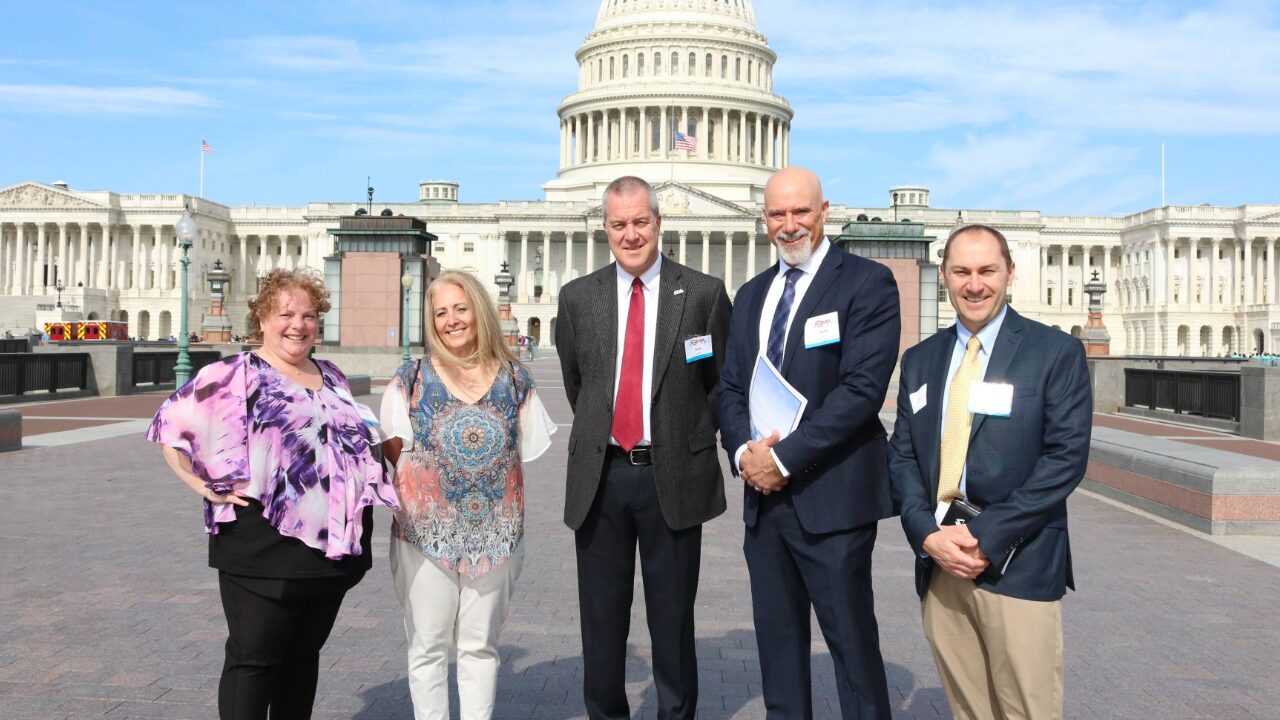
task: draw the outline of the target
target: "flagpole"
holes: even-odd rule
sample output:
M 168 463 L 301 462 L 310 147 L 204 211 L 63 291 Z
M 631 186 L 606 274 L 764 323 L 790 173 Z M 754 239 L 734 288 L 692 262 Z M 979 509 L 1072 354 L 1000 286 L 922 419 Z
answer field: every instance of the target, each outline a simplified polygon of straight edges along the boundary
M 203 198 L 204 180 L 204 158 L 205 154 L 204 147 L 204 141 L 202 137 L 202 144 L 200 150 L 200 165 L 199 188 L 199 197 Z

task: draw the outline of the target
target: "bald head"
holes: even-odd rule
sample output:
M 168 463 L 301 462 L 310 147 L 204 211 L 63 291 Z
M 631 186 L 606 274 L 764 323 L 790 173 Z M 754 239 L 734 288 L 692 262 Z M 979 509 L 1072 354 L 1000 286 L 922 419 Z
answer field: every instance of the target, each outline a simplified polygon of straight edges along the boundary
M 779 194 L 801 192 L 810 196 L 815 204 L 823 204 L 823 195 L 820 180 L 816 174 L 809 170 L 798 166 L 790 166 L 780 170 L 772 176 L 765 186 L 765 206 L 767 211 L 770 204 L 770 196 Z
M 818 177 L 811 171 L 792 165 L 779 171 L 766 184 L 764 196 L 764 212 L 768 234 L 784 262 L 794 267 L 805 263 L 824 238 L 828 204 L 824 198 Z

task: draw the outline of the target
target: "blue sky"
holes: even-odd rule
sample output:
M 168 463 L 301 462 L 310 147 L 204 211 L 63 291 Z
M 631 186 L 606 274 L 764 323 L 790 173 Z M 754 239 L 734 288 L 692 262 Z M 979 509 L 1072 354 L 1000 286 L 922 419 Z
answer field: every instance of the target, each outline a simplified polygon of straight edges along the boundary
M 284 2 L 6 2 L 0 36 L 0 187 L 25 180 L 67 180 L 75 189 L 196 193 L 201 134 L 215 150 L 207 157 L 206 196 L 229 205 L 362 200 L 367 174 L 383 201 L 414 201 L 420 179 L 447 178 L 460 182 L 463 202 L 538 199 L 558 160 L 557 104 L 577 86 L 574 53 L 594 23 L 597 0 Z M 774 86 L 795 108 L 791 162 L 817 170 L 831 200 L 855 206 L 883 206 L 890 185 L 922 183 L 932 188 L 935 207 L 1043 210 L 1047 213 L 1110 214 L 1156 207 L 1160 198 L 1160 144 L 1166 143 L 1169 204 L 1280 203 L 1280 3 L 871 3 L 827 0 L 755 0 L 758 25 L 779 55 Z

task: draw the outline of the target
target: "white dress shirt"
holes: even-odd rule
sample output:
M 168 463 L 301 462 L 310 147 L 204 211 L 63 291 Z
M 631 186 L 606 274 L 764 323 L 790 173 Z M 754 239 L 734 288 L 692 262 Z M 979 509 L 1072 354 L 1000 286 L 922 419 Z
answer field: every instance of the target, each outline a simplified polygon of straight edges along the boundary
M 794 323 L 795 315 L 817 271 L 820 267 L 830 248 L 830 241 L 824 236 L 807 261 L 795 267 L 803 273 L 797 279 L 793 298 L 786 324 L 786 333 L 783 341 L 784 355 L 779 365 L 779 371 L 786 361 L 785 350 L 790 331 Z M 759 323 L 759 355 L 767 355 L 768 340 L 775 312 L 782 297 L 786 282 L 786 272 L 792 268 L 779 256 L 776 273 L 765 296 Z M 782 475 L 786 477 L 790 475 L 775 453 L 771 450 L 774 461 Z M 736 450 L 734 458 L 735 465 L 740 466 L 740 459 L 746 448 L 745 443 Z
M 956 327 L 957 342 L 954 344 L 942 397 L 942 433 L 945 434 L 946 425 L 945 421 L 952 381 L 959 368 L 964 357 L 969 339 L 975 334 L 965 328 L 961 323 L 957 322 Z M 979 366 L 979 379 L 984 380 L 993 348 L 1007 311 L 1007 305 L 1001 309 L 1000 313 L 977 333 L 981 346 L 978 354 Z M 961 497 L 967 498 L 967 460 L 962 470 L 959 486 Z M 941 436 L 938 445 L 941 447 Z
M 643 434 L 638 445 L 647 447 L 652 441 L 650 412 L 651 408 L 652 383 L 659 283 L 662 257 L 660 252 L 653 265 L 640 276 L 644 297 L 644 343 L 641 393 L 643 425 Z M 633 277 L 615 263 L 617 278 L 617 344 L 614 393 L 615 408 L 622 367 Z M 608 443 L 615 445 L 620 445 L 611 435 Z

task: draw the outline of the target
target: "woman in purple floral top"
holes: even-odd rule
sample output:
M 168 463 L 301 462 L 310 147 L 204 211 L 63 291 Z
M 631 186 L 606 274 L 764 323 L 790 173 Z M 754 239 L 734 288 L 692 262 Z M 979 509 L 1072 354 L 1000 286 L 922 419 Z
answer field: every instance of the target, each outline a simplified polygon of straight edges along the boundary
M 276 270 L 269 274 L 251 308 L 263 331 L 263 346 L 257 351 L 237 354 L 205 368 L 163 403 L 147 433 L 148 439 L 164 445 L 164 456 L 176 475 L 204 499 L 204 522 L 210 536 L 209 565 L 217 569 L 229 635 L 219 691 L 219 713 L 224 720 L 283 718 L 310 718 L 316 689 L 319 652 L 331 630 L 344 596 L 371 566 L 372 505 L 398 506 L 375 448 L 378 438 L 361 414 L 343 374 L 330 362 L 309 359 L 321 314 L 330 307 L 321 281 L 303 272 Z

